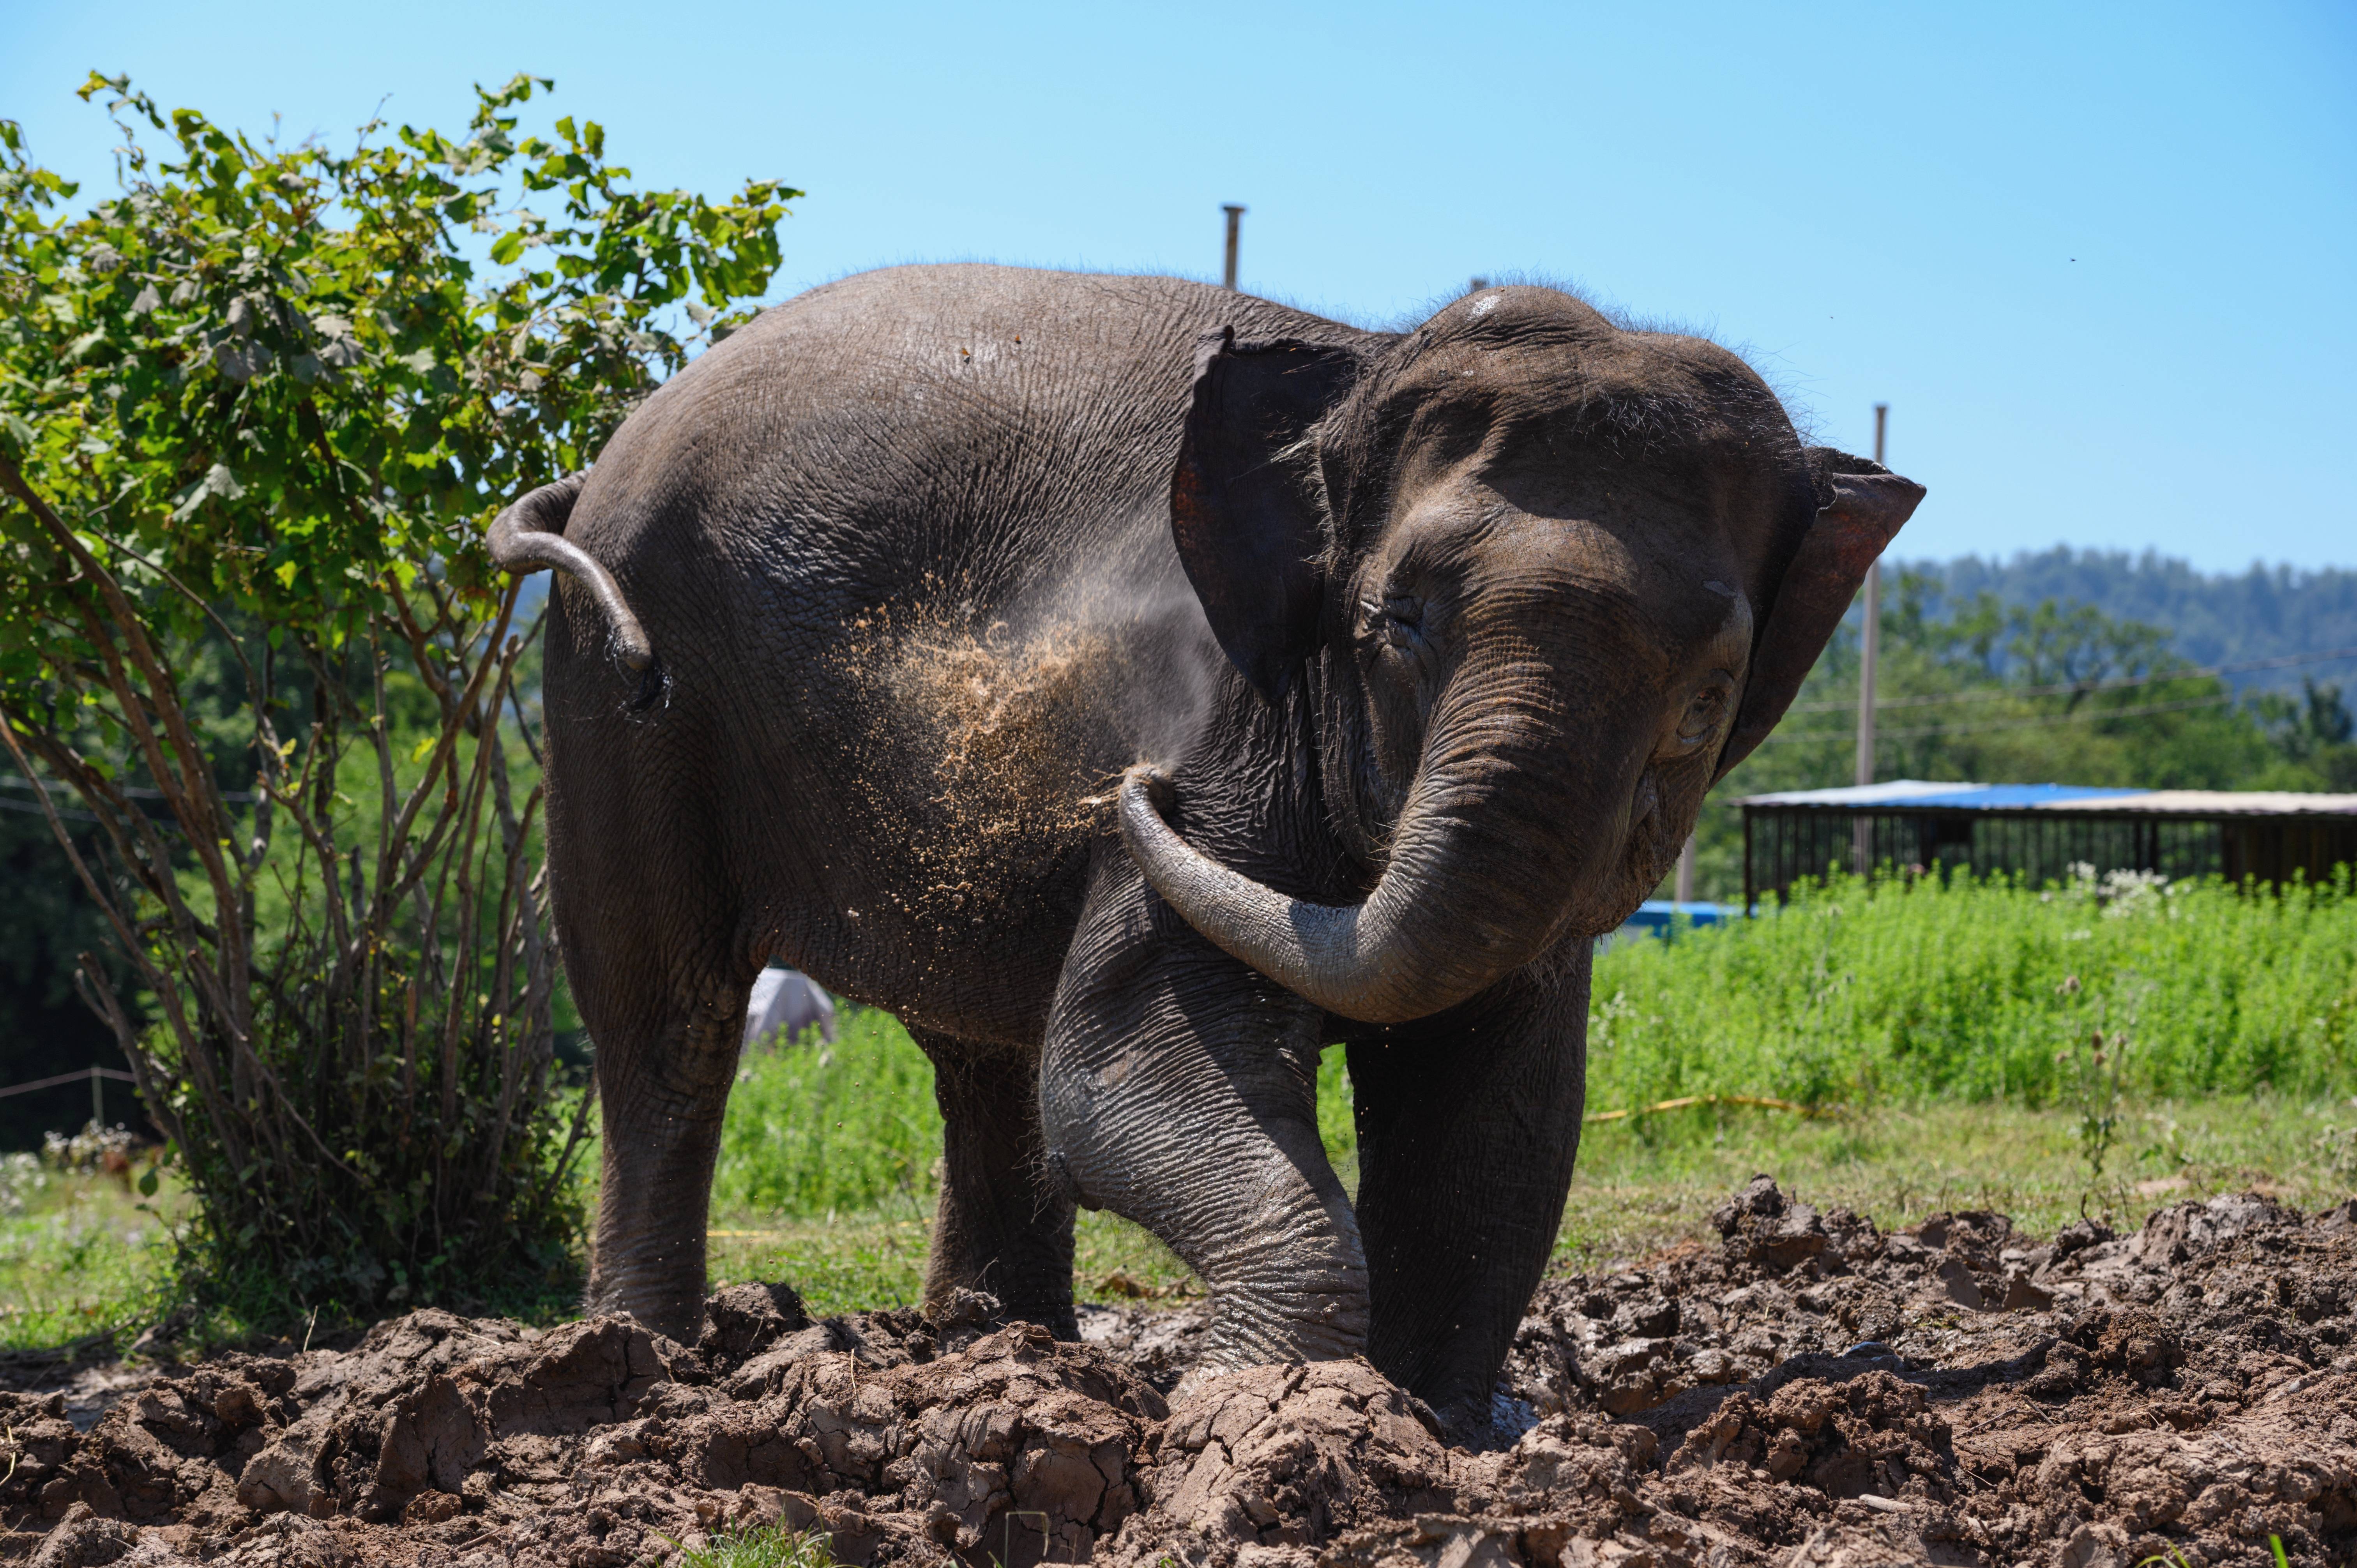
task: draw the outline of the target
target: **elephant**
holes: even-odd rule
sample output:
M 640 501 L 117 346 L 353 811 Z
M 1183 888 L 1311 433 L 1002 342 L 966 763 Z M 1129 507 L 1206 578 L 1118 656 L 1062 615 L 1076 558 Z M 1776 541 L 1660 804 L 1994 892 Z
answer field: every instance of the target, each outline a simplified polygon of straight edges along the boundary
M 693 1337 L 705 1287 L 704 1218 L 749 985 L 770 956 L 900 1020 L 935 1066 L 945 1162 L 924 1293 L 987 1290 L 1008 1314 L 1071 1337 L 1075 1208 L 1111 1209 L 1163 1240 L 1209 1292 L 1203 1368 L 1364 1356 L 1468 1442 L 1491 1430 L 1493 1382 L 1555 1240 L 1579 1143 L 1592 940 L 1624 921 L 1674 862 L 1709 788 L 1773 726 L 1922 488 L 1869 461 L 1803 443 L 1776 396 L 1739 357 L 1705 339 L 1631 327 L 1548 286 L 1482 286 L 1405 332 L 1372 331 L 1192 281 L 963 264 L 885 269 L 826 284 L 764 311 L 651 393 L 582 472 L 523 496 L 492 521 L 489 546 L 509 570 L 558 567 L 544 649 L 548 845 L 554 928 L 594 1051 L 606 1132 L 587 1305 Z M 1347 1193 L 1320 1144 L 1313 1100 L 1320 1050 L 1345 1047 L 1361 1153 L 1358 1190 Z
M 748 1019 L 742 1036 L 742 1049 L 749 1050 L 773 1038 L 780 1045 L 794 1045 L 807 1030 L 820 1042 L 832 1046 L 838 1037 L 837 1014 L 832 998 L 800 972 L 770 966 L 755 978 L 748 998 Z

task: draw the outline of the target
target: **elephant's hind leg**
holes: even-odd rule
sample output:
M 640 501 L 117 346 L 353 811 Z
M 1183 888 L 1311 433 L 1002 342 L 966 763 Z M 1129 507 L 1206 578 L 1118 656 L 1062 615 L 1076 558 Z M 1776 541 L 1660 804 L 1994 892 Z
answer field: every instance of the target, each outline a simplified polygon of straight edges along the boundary
M 925 1287 L 929 1306 L 961 1287 L 993 1294 L 1009 1317 L 1041 1324 L 1061 1339 L 1078 1338 L 1072 1301 L 1073 1203 L 1047 1172 L 1039 1123 L 1039 1052 L 963 1042 L 930 1031 L 912 1029 L 910 1034 L 934 1064 L 936 1100 L 944 1122 L 944 1171 Z
M 692 838 L 640 830 L 576 832 L 553 835 L 553 856 L 560 854 L 557 913 L 567 977 L 595 1047 L 595 1070 L 602 1127 L 600 1193 L 586 1305 L 593 1312 L 630 1312 L 662 1332 L 693 1344 L 703 1321 L 708 1202 L 726 1102 L 737 1068 L 755 963 L 737 923 L 736 896 L 705 845 Z
M 587 1305 L 592 1312 L 630 1312 L 651 1326 L 692 1344 L 700 1331 L 705 1280 L 705 1225 L 726 1098 L 733 1080 L 748 988 L 716 972 L 697 985 L 665 977 L 651 985 L 626 987 L 636 993 L 626 1005 L 614 1005 L 612 984 L 575 985 L 597 1048 L 596 1069 L 603 1128 L 600 1197 Z
M 1119 1213 L 1151 1230 L 1191 1268 L 1211 1292 L 1214 1310 L 1200 1364 L 1206 1369 L 1276 1361 L 1341 1359 L 1364 1350 L 1369 1319 L 1367 1270 L 1348 1198 L 1324 1152 L 1315 1122 L 1319 1012 L 1213 948 L 1148 892 L 1125 859 L 1101 874 L 1077 931 L 1050 1015 L 1040 1094 L 1049 1156 L 1082 1203 Z

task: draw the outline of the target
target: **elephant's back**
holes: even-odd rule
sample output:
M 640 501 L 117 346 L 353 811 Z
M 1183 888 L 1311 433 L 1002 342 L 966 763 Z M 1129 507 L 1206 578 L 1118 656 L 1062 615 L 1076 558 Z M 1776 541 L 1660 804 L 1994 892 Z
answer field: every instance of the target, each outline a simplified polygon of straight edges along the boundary
M 598 455 L 566 533 L 608 568 L 650 636 L 666 686 L 657 728 L 705 730 L 716 769 L 757 754 L 823 759 L 831 798 L 855 779 L 881 833 L 896 833 L 931 812 L 971 812 L 976 800 L 1059 800 L 1099 792 L 1097 773 L 1135 759 L 1150 714 L 1129 695 L 1138 686 L 1165 690 L 1210 638 L 1168 535 L 1168 498 L 1200 340 L 1227 325 L 1243 336 L 1352 336 L 1354 330 L 1260 299 L 1184 281 L 956 264 L 878 270 L 821 286 L 766 312 L 657 391 Z M 1025 809 L 993 807 L 985 838 L 1037 843 L 1044 830 Z M 587 712 L 611 672 L 552 667 L 552 682 Z M 565 637 L 551 651 L 595 646 Z
M 1351 336 L 1352 330 L 1268 302 L 1179 279 L 1101 275 L 969 264 L 885 269 L 823 285 L 766 312 L 659 390 L 601 452 L 568 532 L 625 582 L 732 563 L 824 596 L 834 587 L 882 602 L 948 579 L 985 603 L 1018 593 L 1069 553 L 1101 553 L 1135 527 L 1159 533 L 1199 339 L 1226 325 L 1243 336 Z

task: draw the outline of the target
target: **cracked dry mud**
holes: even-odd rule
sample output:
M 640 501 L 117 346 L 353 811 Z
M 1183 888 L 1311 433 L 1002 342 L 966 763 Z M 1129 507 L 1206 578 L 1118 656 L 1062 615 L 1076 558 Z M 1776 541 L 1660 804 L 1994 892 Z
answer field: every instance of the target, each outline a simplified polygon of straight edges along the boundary
M 823 1530 L 853 1564 L 1103 1563 L 1124 1568 L 1479 1568 L 1943 1563 L 2123 1568 L 2165 1552 L 2190 1565 L 2266 1562 L 2271 1534 L 2297 1563 L 2347 1563 L 2357 1540 L 2357 1200 L 2309 1218 L 2252 1195 L 2177 1205 L 2125 1238 L 2083 1222 L 2036 1245 L 1993 1213 L 1948 1214 L 1892 1236 L 1841 1211 L 1821 1214 L 1760 1178 L 1717 1215 L 1722 1238 L 1612 1275 L 1551 1277 L 1542 1287 L 1499 1385 L 1496 1441 L 1481 1453 L 1444 1445 L 1419 1404 L 1359 1361 L 1256 1368 L 1215 1378 L 1167 1403 L 1200 1334 L 1200 1312 L 1086 1311 L 1082 1345 L 996 1320 L 987 1297 L 963 1297 L 935 1322 L 906 1309 L 811 1322 L 785 1286 L 739 1285 L 715 1297 L 701 1342 L 683 1347 L 618 1317 L 538 1330 L 425 1311 L 380 1325 L 351 1351 L 221 1358 L 128 1393 L 91 1426 L 57 1393 L 1 1393 L 0 1562 L 81 1564 L 625 1564 L 659 1562 L 755 1521 Z

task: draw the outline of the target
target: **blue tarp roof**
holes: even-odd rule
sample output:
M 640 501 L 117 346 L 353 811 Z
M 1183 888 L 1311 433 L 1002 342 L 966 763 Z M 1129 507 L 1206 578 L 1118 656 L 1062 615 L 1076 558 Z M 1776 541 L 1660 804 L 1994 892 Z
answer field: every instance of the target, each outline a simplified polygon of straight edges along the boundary
M 1749 807 L 1793 807 L 1897 812 L 1920 809 L 1940 811 L 2061 811 L 2090 808 L 2183 817 L 2357 815 L 2357 795 L 2274 791 L 2161 790 L 2058 784 L 1993 784 L 1900 779 L 1863 786 L 1777 792 L 1741 798 L 1736 803 Z
M 1910 806 L 1956 807 L 1973 809 L 1999 809 L 2043 806 L 2084 800 L 2088 800 L 2140 795 L 2147 792 L 2131 788 L 2086 787 L 2048 783 L 1963 786 L 1951 792 L 1911 797 L 1907 802 Z

